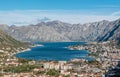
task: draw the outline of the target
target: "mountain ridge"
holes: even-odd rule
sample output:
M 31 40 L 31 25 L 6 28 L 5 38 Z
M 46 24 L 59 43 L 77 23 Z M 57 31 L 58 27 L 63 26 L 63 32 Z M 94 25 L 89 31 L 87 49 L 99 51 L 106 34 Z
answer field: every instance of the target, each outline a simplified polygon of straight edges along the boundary
M 28 46 L 28 44 L 27 43 L 23 43 L 19 41 L 15 40 L 15 39 L 8 35 L 4 32 L 1 30 L 0 31 L 0 50 L 4 50 L 4 52 L 8 52 L 6 51 L 11 52 L 16 52 L 18 49 L 23 48 L 27 48 Z
M 46 42 L 47 41 L 51 42 L 70 41 L 83 41 L 87 42 L 92 41 L 100 41 L 115 40 L 119 39 L 120 35 L 119 32 L 120 32 L 119 28 L 120 23 L 120 19 L 114 21 L 110 21 L 104 20 L 98 22 L 94 22 L 83 24 L 71 24 L 60 21 L 56 20 L 58 21 L 41 22 L 35 25 L 19 26 L 8 26 L 7 28 L 1 25 L 0 24 L 1 28 L 5 28 L 3 30 L 13 37 L 14 38 L 20 41 L 27 41 L 34 42 L 39 41 L 43 42 L 42 41 Z

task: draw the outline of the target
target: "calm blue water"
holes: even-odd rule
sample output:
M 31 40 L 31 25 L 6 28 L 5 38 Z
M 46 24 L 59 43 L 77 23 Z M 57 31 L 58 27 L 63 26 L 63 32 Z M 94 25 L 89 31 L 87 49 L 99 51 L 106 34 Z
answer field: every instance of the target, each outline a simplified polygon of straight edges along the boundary
M 61 60 L 66 60 L 66 61 L 70 60 L 74 58 L 84 58 L 89 60 L 92 59 L 85 56 L 90 53 L 84 50 L 70 50 L 67 48 L 65 48 L 71 45 L 73 45 L 82 44 L 82 45 L 86 43 L 82 42 L 41 42 L 36 44 L 41 44 L 44 46 L 37 46 L 30 49 L 32 50 L 24 52 L 16 54 L 16 57 L 21 58 L 29 59 L 40 60 L 58 60 L 56 61 Z

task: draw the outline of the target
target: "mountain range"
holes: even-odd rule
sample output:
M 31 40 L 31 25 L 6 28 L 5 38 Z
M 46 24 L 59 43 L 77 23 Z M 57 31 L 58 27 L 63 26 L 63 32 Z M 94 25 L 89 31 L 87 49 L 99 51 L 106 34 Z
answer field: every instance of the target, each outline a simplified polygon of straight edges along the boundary
M 37 41 L 44 42 L 61 42 L 65 41 L 63 42 L 72 41 L 83 41 L 87 42 L 92 41 L 99 41 L 116 40 L 120 40 L 120 19 L 118 19 L 114 21 L 109 21 L 105 20 L 96 22 L 81 24 L 72 24 L 59 21 L 53 21 L 45 22 L 41 22 L 35 25 L 18 26 L 13 25 L 11 26 L 1 24 L 0 27 L 0 29 L 7 33 L 14 38 L 20 41 L 39 42 Z

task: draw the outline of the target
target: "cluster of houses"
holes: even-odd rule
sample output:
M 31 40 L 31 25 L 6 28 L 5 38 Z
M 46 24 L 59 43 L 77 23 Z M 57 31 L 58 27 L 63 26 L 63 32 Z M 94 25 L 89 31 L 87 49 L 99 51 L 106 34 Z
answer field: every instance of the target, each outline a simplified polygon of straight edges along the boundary
M 73 59 L 69 62 L 65 61 L 61 61 L 55 62 L 57 61 L 42 62 L 42 67 L 40 68 L 35 68 L 30 72 L 13 73 L 8 73 L 4 74 L 4 77 L 55 77 L 53 76 L 48 75 L 45 73 L 37 75 L 36 76 L 36 72 L 41 71 L 42 71 L 46 72 L 47 70 L 54 69 L 59 71 L 59 77 L 63 77 L 67 76 L 72 77 L 101 77 L 103 75 L 101 71 L 102 71 L 102 70 L 93 65 L 92 66 L 85 63 L 86 60 L 84 59 Z M 23 64 L 21 63 L 20 63 L 14 59 L 10 60 L 7 60 L 5 64 L 7 65 L 5 66 L 14 66 L 16 67 Z M 31 65 L 31 64 L 34 65 L 37 63 L 34 61 L 29 61 L 28 64 Z M 75 64 L 73 63 L 78 63 L 77 62 L 81 64 Z M 37 64 L 39 64 L 38 62 Z M 40 64 L 41 66 L 41 63 Z
M 104 42 L 102 43 L 93 43 L 87 46 L 88 45 L 84 46 L 79 46 L 79 45 L 74 47 L 70 47 L 70 49 L 77 49 L 82 50 L 84 49 L 88 50 L 92 53 L 97 53 L 98 51 L 103 52 L 98 54 L 98 57 L 95 58 L 98 63 L 99 64 L 90 64 L 84 59 L 73 59 L 70 61 L 47 61 L 43 62 L 31 61 L 28 62 L 29 65 L 41 65 L 42 62 L 42 67 L 38 68 L 34 68 L 31 72 L 12 73 L 13 72 L 9 73 L 11 72 L 8 73 L 3 71 L 4 70 L 0 71 L 0 72 L 4 73 L 3 77 L 56 77 L 54 76 L 48 75 L 47 76 L 46 71 L 52 69 L 59 71 L 59 77 L 63 77 L 67 76 L 72 77 L 105 77 L 104 73 L 105 74 L 108 70 L 109 72 L 108 68 L 111 67 L 113 67 L 117 65 L 117 61 L 114 60 L 119 59 L 120 55 L 120 49 L 118 49 L 114 46 L 112 46 L 111 47 L 110 42 Z M 7 57 L 9 57 L 10 57 L 9 59 L 7 58 L 5 61 L 5 57 L 4 60 L 1 58 L 0 61 L 0 67 L 2 67 L 2 65 L 7 66 L 13 66 L 15 67 L 23 65 L 23 63 L 19 62 L 17 58 L 13 58 L 13 57 L 11 58 L 11 54 L 9 53 Z M 40 72 L 44 71 L 43 72 L 45 73 L 39 74 L 36 75 L 37 72 L 41 71 Z M 0 52 L 3 52 L 1 49 Z M 5 56 L 2 55 L 4 58 Z

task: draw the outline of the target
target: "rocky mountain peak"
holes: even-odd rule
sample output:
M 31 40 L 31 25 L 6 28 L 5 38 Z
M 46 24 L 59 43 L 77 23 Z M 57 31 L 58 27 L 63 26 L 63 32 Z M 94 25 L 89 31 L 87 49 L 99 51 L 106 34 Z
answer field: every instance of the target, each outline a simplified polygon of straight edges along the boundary
M 118 39 L 120 36 L 120 19 L 113 21 L 109 21 L 105 20 L 97 22 L 88 23 L 81 25 L 83 24 L 71 24 L 59 21 L 39 22 L 41 23 L 35 24 L 37 25 L 21 26 L 12 28 L 12 26 L 7 29 L 6 32 L 13 37 L 21 41 L 104 41 L 112 39 Z

